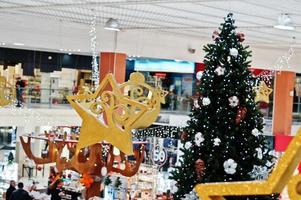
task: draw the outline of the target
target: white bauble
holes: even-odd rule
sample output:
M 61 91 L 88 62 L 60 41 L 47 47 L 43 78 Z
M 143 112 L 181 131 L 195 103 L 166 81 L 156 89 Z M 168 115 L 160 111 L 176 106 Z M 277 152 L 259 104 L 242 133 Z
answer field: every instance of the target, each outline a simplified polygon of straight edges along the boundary
M 185 149 L 190 149 L 192 147 L 192 143 L 190 142 L 186 142 L 184 146 Z
M 101 174 L 103 177 L 107 175 L 108 172 L 106 167 L 102 167 L 101 170 Z
M 230 159 L 226 160 L 223 164 L 224 170 L 227 174 L 231 174 L 231 175 L 236 173 L 237 164 L 233 159 Z
M 230 55 L 234 57 L 237 57 L 238 55 L 238 50 L 235 48 L 231 48 L 230 51 Z
M 199 80 L 202 78 L 203 72 L 204 71 L 200 71 L 196 73 L 196 77 L 198 81 Z
M 211 102 L 209 98 L 208 97 L 204 97 L 202 100 L 202 105 L 204 106 L 208 106 Z
M 113 153 L 115 156 L 119 156 L 120 154 L 120 150 L 118 148 L 114 147 L 113 149 Z

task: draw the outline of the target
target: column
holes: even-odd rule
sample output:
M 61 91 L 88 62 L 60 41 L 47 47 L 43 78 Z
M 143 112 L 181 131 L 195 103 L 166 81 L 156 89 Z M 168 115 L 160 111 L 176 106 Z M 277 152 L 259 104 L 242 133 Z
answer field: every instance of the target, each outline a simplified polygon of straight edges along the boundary
M 99 64 L 100 70 L 100 81 L 109 73 L 111 73 L 115 75 L 116 80 L 118 83 L 122 83 L 125 81 L 126 67 L 126 54 L 122 53 L 108 52 L 103 52 L 101 53 L 100 54 L 100 60 Z
M 274 94 L 273 128 L 273 134 L 276 135 L 290 135 L 291 133 L 292 120 L 293 104 L 293 95 L 295 83 L 295 73 L 293 72 L 285 71 L 281 71 L 281 73 L 276 73 L 275 77 Z

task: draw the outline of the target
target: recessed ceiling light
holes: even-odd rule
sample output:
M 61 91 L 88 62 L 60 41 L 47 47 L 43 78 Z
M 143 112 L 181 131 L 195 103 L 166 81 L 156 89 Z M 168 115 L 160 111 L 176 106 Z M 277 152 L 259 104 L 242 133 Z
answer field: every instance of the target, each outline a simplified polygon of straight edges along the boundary
M 63 51 L 63 49 L 58 49 L 61 51 Z
M 284 30 L 295 30 L 295 27 L 291 26 L 283 25 L 275 25 L 274 28 Z
M 48 56 L 48 60 L 51 60 L 52 58 L 52 56 Z
M 6 45 L 6 43 L 2 42 L 1 44 L 2 46 Z
M 120 31 L 120 28 L 118 20 L 111 18 L 106 22 L 104 29 L 114 31 Z
M 24 44 L 23 43 L 19 43 L 15 42 L 17 43 L 13 43 L 13 45 L 18 46 L 24 46 Z
M 80 49 L 76 50 L 79 52 L 82 50 Z
M 71 51 L 70 53 L 69 51 L 68 55 L 72 55 Z

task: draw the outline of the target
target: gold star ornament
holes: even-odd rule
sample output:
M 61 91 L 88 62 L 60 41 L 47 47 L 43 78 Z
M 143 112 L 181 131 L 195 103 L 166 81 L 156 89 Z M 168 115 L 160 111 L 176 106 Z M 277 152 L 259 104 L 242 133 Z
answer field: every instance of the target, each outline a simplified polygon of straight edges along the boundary
M 105 141 L 110 143 L 124 153 L 131 156 L 133 153 L 132 136 L 131 131 L 135 128 L 145 128 L 156 119 L 160 111 L 160 105 L 165 94 L 162 90 L 153 88 L 147 85 L 144 81 L 144 76 L 137 72 L 132 74 L 129 81 L 119 85 L 112 74 L 109 74 L 103 79 L 95 93 L 89 94 L 81 94 L 67 97 L 67 98 L 71 105 L 77 112 L 83 120 L 80 132 L 79 140 L 77 145 L 77 149 L 84 148 L 97 143 L 101 141 Z
M 256 94 L 255 98 L 255 102 L 262 102 L 269 103 L 269 97 L 273 90 L 274 89 L 269 88 L 264 81 L 261 81 L 259 85 L 255 87 L 254 87 Z
M 198 184 L 194 187 L 199 196 L 203 200 L 225 200 L 224 196 L 225 197 L 230 196 L 257 196 L 277 194 L 281 193 L 286 186 L 288 186 L 288 190 L 289 196 L 291 200 L 301 200 L 301 175 L 293 176 L 295 170 L 299 164 L 301 160 L 301 129 L 299 129 L 297 134 L 291 142 L 285 152 L 276 165 L 274 169 L 270 175 L 267 180 L 259 181 L 233 182 L 214 183 Z

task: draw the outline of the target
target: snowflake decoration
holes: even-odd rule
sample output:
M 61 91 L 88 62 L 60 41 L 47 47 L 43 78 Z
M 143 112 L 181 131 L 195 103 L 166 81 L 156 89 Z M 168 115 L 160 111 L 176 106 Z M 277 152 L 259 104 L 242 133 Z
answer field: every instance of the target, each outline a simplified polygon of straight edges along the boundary
M 238 106 L 239 102 L 239 100 L 237 96 L 233 96 L 228 98 L 229 104 L 229 106 L 233 108 L 237 106 Z
M 195 136 L 195 137 L 194 141 L 197 146 L 200 147 L 202 142 L 205 140 L 203 134 L 200 132 L 198 132 Z
M 224 68 L 220 66 L 216 68 L 214 72 L 219 76 L 220 76 L 224 75 L 225 71 L 225 68 Z
M 252 134 L 256 137 L 257 137 L 261 134 L 257 128 L 255 128 L 252 130 Z
M 213 140 L 214 142 L 214 146 L 219 146 L 221 141 L 218 137 Z
M 224 170 L 227 174 L 231 174 L 231 175 L 236 173 L 237 164 L 233 159 L 229 159 L 225 161 L 223 165 L 224 169 Z
M 263 157 L 263 153 L 261 148 L 257 148 L 255 149 L 257 153 L 257 157 L 258 159 L 262 159 Z
M 259 166 L 255 165 L 253 168 L 253 170 L 249 173 L 252 179 L 258 180 L 262 180 L 267 178 L 269 174 L 269 171 L 267 167 L 265 166 Z

